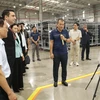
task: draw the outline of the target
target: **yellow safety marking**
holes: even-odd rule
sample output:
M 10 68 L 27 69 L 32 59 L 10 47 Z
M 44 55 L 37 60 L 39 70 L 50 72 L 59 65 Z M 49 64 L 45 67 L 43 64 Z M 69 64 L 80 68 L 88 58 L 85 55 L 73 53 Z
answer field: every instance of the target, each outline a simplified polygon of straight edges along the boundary
M 35 99 L 42 89 L 48 88 L 53 86 L 53 84 L 49 84 L 49 85 L 42 86 L 37 88 L 36 89 L 27 100 L 35 100 Z M 70 82 L 84 78 L 88 77 L 93 75 L 95 73 L 91 73 L 89 74 L 88 74 L 74 78 L 70 79 L 69 79 L 65 82 Z M 100 71 L 99 71 L 97 72 L 96 73 L 96 74 L 100 74 Z M 58 82 L 58 84 L 61 84 L 61 82 Z

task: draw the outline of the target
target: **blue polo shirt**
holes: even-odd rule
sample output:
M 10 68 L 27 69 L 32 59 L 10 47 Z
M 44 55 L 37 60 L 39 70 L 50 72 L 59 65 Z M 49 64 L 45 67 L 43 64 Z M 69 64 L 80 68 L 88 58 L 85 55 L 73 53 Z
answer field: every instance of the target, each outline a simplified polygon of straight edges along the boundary
M 61 31 L 63 32 L 60 32 L 56 29 L 54 30 L 50 33 L 50 40 L 53 40 L 54 41 L 53 48 L 53 53 L 56 55 L 63 54 L 67 54 L 67 46 L 66 41 L 64 41 L 64 45 L 62 45 L 62 41 L 60 37 L 61 33 L 65 38 L 69 38 L 69 36 L 68 31 L 64 29 L 64 30 Z
M 33 41 L 37 41 L 38 37 L 39 36 L 41 35 L 37 32 L 35 33 L 33 32 L 29 35 L 35 40 Z M 32 43 L 33 43 L 33 42 L 32 41 Z

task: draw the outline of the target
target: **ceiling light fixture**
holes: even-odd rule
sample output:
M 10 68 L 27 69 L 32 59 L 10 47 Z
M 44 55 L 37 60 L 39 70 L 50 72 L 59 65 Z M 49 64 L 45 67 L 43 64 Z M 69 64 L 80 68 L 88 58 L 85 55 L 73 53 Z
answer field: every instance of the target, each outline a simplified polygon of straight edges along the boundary
M 16 8 L 16 6 L 13 6 L 13 8 Z
M 69 9 L 66 10 L 69 11 Z
M 67 15 L 64 16 L 67 17 Z
M 90 3 L 88 3 L 88 6 L 90 6 Z
M 39 9 L 39 7 L 35 7 L 38 9 Z
M 66 3 L 69 3 L 69 1 L 66 1 Z
M 59 3 L 59 1 L 51 0 L 44 0 L 46 1 L 54 3 Z
M 84 15 L 85 11 L 85 9 L 83 12 Z
M 64 17 L 61 18 L 64 19 Z
M 19 4 L 19 6 L 22 6 L 22 4 Z

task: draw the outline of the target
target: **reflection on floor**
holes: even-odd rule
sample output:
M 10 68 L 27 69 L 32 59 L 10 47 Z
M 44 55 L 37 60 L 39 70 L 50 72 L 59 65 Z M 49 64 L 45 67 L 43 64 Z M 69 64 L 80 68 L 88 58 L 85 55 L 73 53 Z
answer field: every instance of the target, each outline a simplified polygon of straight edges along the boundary
M 32 62 L 28 65 L 26 65 L 30 68 L 27 71 L 26 75 L 24 77 L 24 90 L 17 94 L 18 96 L 18 100 L 27 100 L 30 95 L 34 92 L 37 87 L 46 85 L 51 84 L 53 83 L 52 72 L 52 61 L 53 60 L 49 59 L 49 52 L 47 51 L 40 51 L 41 61 L 40 61 L 35 60 L 35 62 Z M 37 95 L 36 100 L 69 100 L 92 100 L 92 98 L 95 88 L 98 79 L 98 75 L 97 74 L 94 78 L 87 91 L 83 89 L 85 88 L 85 87 L 88 83 L 91 77 L 85 78 L 87 79 L 82 79 L 69 83 L 69 87 L 65 87 L 59 84 L 57 88 L 52 87 L 42 90 L 38 96 Z M 98 62 L 97 60 L 99 51 L 100 51 L 99 49 L 100 47 L 91 47 L 91 48 L 90 58 L 93 60 L 89 61 L 86 61 L 88 60 L 82 61 L 80 59 L 79 64 L 80 64 L 79 67 L 75 66 L 76 65 L 70 66 L 69 67 L 70 57 L 70 50 L 69 53 L 68 68 L 68 76 L 67 78 L 69 79 L 83 75 L 93 72 L 94 72 L 97 66 Z M 59 69 L 59 81 L 61 81 L 61 66 Z M 29 52 L 30 58 L 31 56 L 31 49 Z M 98 99 L 95 100 L 100 100 L 99 96 L 97 96 Z M 100 70 L 99 68 L 98 71 Z M 99 90 L 98 92 L 100 93 Z

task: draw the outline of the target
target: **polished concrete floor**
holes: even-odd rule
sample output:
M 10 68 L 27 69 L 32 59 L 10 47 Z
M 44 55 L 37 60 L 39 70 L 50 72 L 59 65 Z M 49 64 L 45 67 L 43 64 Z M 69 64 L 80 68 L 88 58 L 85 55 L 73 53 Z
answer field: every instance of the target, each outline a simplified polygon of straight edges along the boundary
M 91 76 L 70 82 L 68 83 L 69 85 L 70 86 L 66 87 L 60 84 L 58 87 L 54 88 L 53 86 L 46 88 L 42 89 L 35 99 L 32 100 L 92 100 L 93 95 L 95 90 L 96 85 L 98 80 L 99 74 L 97 76 L 96 74 L 92 81 L 87 90 L 85 90 L 85 88 L 89 81 L 91 77 Z M 27 100 L 30 96 L 36 89 L 36 88 L 50 84 L 54 83 L 53 82 L 52 73 L 52 61 L 49 56 L 49 51 L 40 50 L 40 56 L 42 61 L 39 61 L 35 60 L 35 62 L 32 62 L 28 65 L 26 65 L 30 68 L 27 71 L 25 76 L 24 77 L 24 90 L 19 93 L 17 93 L 18 97 L 18 100 Z M 87 74 L 94 72 L 97 67 L 98 63 L 97 58 L 98 60 L 98 56 L 100 49 L 100 47 L 98 46 L 94 47 L 91 47 L 90 58 L 93 60 L 89 61 L 86 61 L 88 60 L 82 61 L 80 59 L 79 64 L 80 64 L 79 67 L 75 66 L 76 65 L 70 66 L 69 67 L 70 57 L 70 50 L 69 53 L 69 57 L 67 69 L 68 69 L 68 74 L 67 79 L 70 79 Z M 100 95 L 99 97 L 100 92 L 99 88 L 97 92 L 97 96 L 96 96 L 95 100 L 100 100 Z M 61 66 L 59 69 L 59 81 L 61 81 Z M 29 52 L 30 58 L 31 56 L 31 49 Z M 99 68 L 98 71 L 100 70 Z

